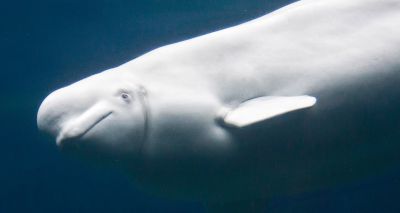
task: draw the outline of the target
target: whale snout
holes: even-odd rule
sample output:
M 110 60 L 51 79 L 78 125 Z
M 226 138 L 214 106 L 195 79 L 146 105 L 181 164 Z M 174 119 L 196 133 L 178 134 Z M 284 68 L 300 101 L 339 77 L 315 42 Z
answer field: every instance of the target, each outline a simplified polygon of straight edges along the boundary
M 93 127 L 103 119 L 111 114 L 111 109 L 103 103 L 97 103 L 95 104 L 93 100 L 89 100 L 86 98 L 81 100 L 80 96 L 73 88 L 66 87 L 55 91 L 46 97 L 40 106 L 37 115 L 37 125 L 40 131 L 47 133 L 56 139 L 57 145 L 61 145 L 61 142 L 68 139 L 80 137 Z
M 88 109 L 80 115 L 75 116 L 67 121 L 62 127 L 56 139 L 57 145 L 61 145 L 66 140 L 76 138 L 80 138 L 88 132 L 99 123 L 105 119 L 112 114 L 112 110 L 110 108 L 107 104 L 103 102 L 99 102 L 94 105 Z
M 59 96 L 61 92 L 58 90 L 47 96 L 40 106 L 37 115 L 37 125 L 40 131 L 44 132 L 53 136 L 56 137 L 58 133 L 60 130 L 61 121 L 67 112 L 59 110 L 66 107 L 62 107 L 63 103 Z

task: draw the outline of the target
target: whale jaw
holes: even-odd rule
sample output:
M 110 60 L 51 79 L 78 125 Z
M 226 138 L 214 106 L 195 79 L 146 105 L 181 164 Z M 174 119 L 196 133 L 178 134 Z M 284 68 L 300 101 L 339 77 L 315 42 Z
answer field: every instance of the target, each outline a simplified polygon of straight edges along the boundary
M 78 139 L 82 137 L 97 125 L 113 113 L 111 110 L 107 110 L 104 106 L 94 106 L 89 109 L 80 116 L 66 123 L 58 135 L 56 139 L 56 144 L 61 148 L 65 141 L 72 139 Z
M 40 107 L 37 117 L 37 123 L 40 130 L 56 137 L 56 142 L 57 146 L 62 147 L 65 142 L 81 138 L 92 129 L 102 122 L 113 113 L 110 105 L 104 102 L 100 102 L 96 103 L 83 112 L 84 113 L 78 112 L 74 113 L 68 112 L 64 112 L 69 109 L 66 107 L 54 107 L 55 103 L 52 102 L 58 101 L 58 99 L 53 100 L 48 100 L 44 101 Z

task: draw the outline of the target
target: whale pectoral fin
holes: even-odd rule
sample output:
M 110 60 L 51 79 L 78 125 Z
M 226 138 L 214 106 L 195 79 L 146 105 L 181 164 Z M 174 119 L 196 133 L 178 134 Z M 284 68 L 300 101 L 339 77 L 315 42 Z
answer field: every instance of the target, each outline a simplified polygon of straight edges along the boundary
M 268 96 L 255 98 L 241 103 L 236 108 L 224 110 L 224 112 L 221 116 L 224 125 L 235 127 L 243 127 L 257 123 L 271 118 L 280 115 L 290 112 L 306 108 L 312 107 L 316 102 L 316 98 L 311 96 Z

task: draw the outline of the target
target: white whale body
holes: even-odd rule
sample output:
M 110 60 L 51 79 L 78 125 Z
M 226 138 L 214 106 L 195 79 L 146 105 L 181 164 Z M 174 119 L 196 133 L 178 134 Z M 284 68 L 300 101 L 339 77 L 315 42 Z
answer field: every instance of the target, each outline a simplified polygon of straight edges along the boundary
M 41 104 L 37 117 L 39 129 L 55 137 L 60 149 L 91 159 L 110 162 L 124 169 L 144 189 L 154 193 L 175 197 L 201 200 L 209 204 L 211 210 L 226 211 L 255 208 L 251 201 L 268 199 L 268 197 L 314 190 L 352 181 L 393 168 L 400 163 L 400 37 L 400 0 L 302 0 L 262 17 L 240 25 L 181 42 L 159 48 L 120 66 L 89 77 L 51 93 Z

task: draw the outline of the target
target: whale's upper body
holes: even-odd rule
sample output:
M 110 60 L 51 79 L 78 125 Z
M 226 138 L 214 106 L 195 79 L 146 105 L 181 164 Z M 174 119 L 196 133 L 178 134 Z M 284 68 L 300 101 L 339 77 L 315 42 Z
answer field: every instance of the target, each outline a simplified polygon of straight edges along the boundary
M 317 189 L 354 180 L 393 167 L 400 162 L 398 151 L 400 147 L 400 26 L 400 1 L 396 0 L 303 0 L 247 23 L 157 49 L 118 67 L 97 74 L 54 92 L 41 105 L 38 115 L 38 127 L 56 137 L 58 145 L 64 149 L 92 159 L 111 162 L 124 168 L 144 188 L 156 193 L 188 198 L 196 198 L 211 202 L 262 199 L 272 196 Z
M 396 0 L 379 1 L 375 0 L 357 0 L 353 1 L 329 0 L 319 1 L 318 0 L 300 1 L 252 21 L 233 27 L 181 42 L 159 48 L 118 68 L 129 70 L 134 76 L 147 84 L 159 84 L 156 80 L 172 82 L 183 87 L 187 86 L 190 90 L 197 89 L 201 91 L 208 90 L 215 94 L 223 101 L 237 101 L 239 95 L 244 99 L 252 96 L 271 95 L 292 95 L 325 90 L 332 83 L 358 80 L 362 81 L 372 75 L 382 75 L 394 69 L 388 68 L 388 64 L 394 66 L 400 63 L 398 59 L 400 41 L 398 24 L 400 19 L 400 3 Z

